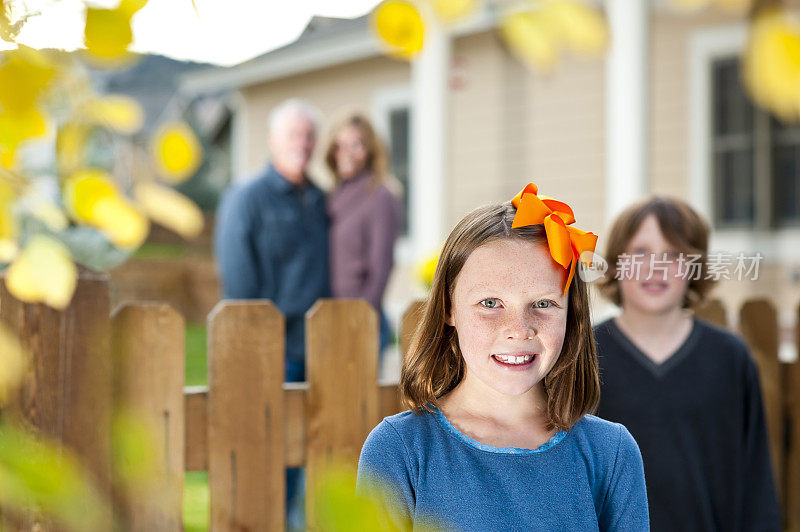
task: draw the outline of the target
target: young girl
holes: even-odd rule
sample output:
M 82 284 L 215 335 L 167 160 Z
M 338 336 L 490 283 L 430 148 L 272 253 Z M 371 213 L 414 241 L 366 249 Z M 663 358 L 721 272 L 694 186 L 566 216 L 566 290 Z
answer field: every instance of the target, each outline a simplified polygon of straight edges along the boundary
M 652 530 L 669 530 L 781 531 L 781 518 L 771 470 L 768 440 L 756 367 L 744 342 L 732 334 L 695 318 L 690 309 L 702 301 L 711 286 L 706 267 L 709 229 L 705 221 L 683 200 L 655 197 L 630 206 L 613 224 L 606 254 L 610 267 L 600 289 L 623 310 L 620 316 L 596 326 L 595 333 L 602 377 L 602 390 L 599 415 L 627 426 L 641 447 L 647 481 Z
M 358 490 L 380 487 L 392 520 L 402 529 L 430 524 L 449 530 L 649 530 L 642 460 L 636 443 L 624 427 L 589 415 L 598 401 L 599 385 L 586 286 L 575 272 L 581 251 L 593 250 L 597 236 L 568 226 L 575 219 L 565 203 L 538 197 L 536 186 L 530 183 L 511 203 L 483 207 L 467 215 L 454 229 L 443 247 L 424 314 L 403 367 L 401 385 L 404 400 L 411 410 L 384 419 L 367 437 L 359 463 Z

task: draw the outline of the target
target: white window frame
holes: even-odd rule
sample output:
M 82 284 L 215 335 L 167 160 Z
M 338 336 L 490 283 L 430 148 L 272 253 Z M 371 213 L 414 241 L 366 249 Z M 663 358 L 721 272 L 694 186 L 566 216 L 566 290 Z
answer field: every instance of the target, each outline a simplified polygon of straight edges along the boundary
M 409 120 L 413 120 L 412 89 L 410 84 L 400 84 L 380 88 L 375 91 L 372 99 L 371 110 L 372 119 L 377 133 L 383 142 L 388 143 L 390 131 L 389 121 L 391 112 L 400 108 L 409 108 Z M 397 239 L 395 247 L 395 262 L 404 265 L 411 265 L 415 259 L 413 251 L 413 242 L 417 241 L 412 233 L 414 227 L 409 223 L 409 233 Z M 420 186 L 414 181 L 413 166 L 413 146 L 409 138 L 409 170 L 408 181 L 411 187 Z M 410 220 L 414 215 L 414 204 L 410 201 L 408 205 L 409 210 L 406 214 Z M 408 189 L 403 193 L 408 194 Z
M 745 22 L 698 30 L 691 35 L 688 48 L 690 113 L 689 156 L 690 160 L 689 179 L 690 202 L 708 220 L 713 220 L 714 209 L 712 159 L 711 155 L 712 137 L 712 65 L 715 60 L 740 55 L 747 44 L 748 28 Z M 800 260 L 800 230 L 796 228 L 777 228 L 773 229 L 715 229 L 711 234 L 710 250 L 715 251 L 754 253 L 761 252 L 766 260 L 782 263 L 791 263 Z
M 230 158 L 231 184 L 241 182 L 247 179 L 248 174 L 247 170 L 248 166 L 248 146 L 247 142 L 248 136 L 247 103 L 241 91 L 234 91 L 229 98 L 229 106 L 231 113 L 231 137 L 230 146 L 231 154 Z

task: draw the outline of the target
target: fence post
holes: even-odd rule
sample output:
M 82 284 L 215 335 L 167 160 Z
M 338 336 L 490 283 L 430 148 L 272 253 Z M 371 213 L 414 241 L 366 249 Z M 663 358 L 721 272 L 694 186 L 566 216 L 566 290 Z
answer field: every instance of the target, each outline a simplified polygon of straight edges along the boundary
M 789 431 L 788 440 L 789 445 L 786 451 L 787 478 L 785 483 L 786 489 L 786 497 L 785 528 L 790 531 L 800 531 L 800 358 L 792 363 L 783 366 L 787 373 L 786 386 L 784 391 L 786 398 L 786 410 Z M 798 306 L 796 315 L 795 332 L 796 347 L 800 348 L 800 306 Z
M 758 299 L 745 302 L 740 311 L 740 331 L 750 347 L 758 367 L 767 425 L 770 438 L 771 456 L 779 498 L 783 501 L 784 455 L 784 421 L 782 405 L 781 367 L 778 357 L 778 341 L 779 335 L 777 313 L 773 305 L 768 300 Z
M 411 303 L 402 316 L 400 327 L 400 341 L 401 361 L 405 359 L 412 340 L 417 327 L 422 318 L 423 313 L 425 309 L 425 301 L 418 300 Z
M 315 489 L 328 466 L 343 464 L 355 467 L 365 439 L 378 422 L 378 322 L 375 310 L 364 300 L 320 300 L 307 312 L 306 345 L 307 379 L 309 383 L 307 410 L 307 470 L 306 513 L 309 530 L 317 530 L 319 524 L 315 522 Z
M 283 391 L 285 330 L 283 314 L 270 302 L 254 301 L 221 301 L 209 314 L 208 343 L 209 384 L 208 405 L 208 458 L 211 530 L 256 530 L 283 531 L 285 527 L 284 399 Z
M 182 500 L 185 457 L 185 422 L 183 389 L 185 369 L 185 327 L 183 317 L 167 303 L 139 303 L 120 306 L 112 316 L 112 342 L 115 365 L 116 394 L 115 403 L 119 414 L 132 416 L 132 420 L 148 429 L 153 451 L 157 453 L 152 464 L 129 464 L 135 467 L 143 467 L 150 478 L 140 485 L 123 478 L 123 498 L 119 514 L 125 519 L 125 528 L 132 531 L 171 530 L 182 530 Z
M 728 328 L 728 323 L 726 310 L 722 302 L 718 299 L 713 299 L 705 302 L 695 309 L 695 316 L 716 325 L 724 328 Z
M 8 412 L 19 416 L 26 425 L 38 434 L 57 441 L 77 454 L 92 475 L 99 492 L 111 498 L 111 462 L 110 425 L 112 409 L 112 367 L 110 353 L 109 287 L 107 275 L 81 268 L 76 289 L 70 305 L 61 312 L 43 305 L 22 303 L 11 296 L 5 285 L 5 273 L 0 274 L 0 318 L 19 338 L 31 357 L 27 379 L 8 406 Z M 113 528 L 111 511 L 104 517 L 109 529 Z M 49 525 L 35 525 L 30 527 L 49 529 Z

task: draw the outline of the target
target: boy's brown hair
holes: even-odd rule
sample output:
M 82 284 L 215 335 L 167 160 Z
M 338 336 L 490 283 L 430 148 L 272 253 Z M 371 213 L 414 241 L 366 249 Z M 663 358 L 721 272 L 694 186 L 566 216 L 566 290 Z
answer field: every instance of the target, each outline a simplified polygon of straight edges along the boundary
M 428 299 L 423 309 L 423 314 L 403 363 L 400 386 L 404 404 L 418 414 L 436 404 L 439 398 L 455 388 L 464 379 L 466 368 L 459 346 L 456 329 L 446 324 L 446 319 L 451 310 L 453 292 L 457 278 L 467 259 L 475 249 L 490 242 L 503 239 L 512 239 L 546 244 L 547 240 L 542 224 L 511 229 L 516 210 L 509 202 L 482 207 L 466 215 L 456 226 L 446 240 L 437 265 Z M 588 291 L 584 282 L 576 274 L 569 289 L 565 337 L 561 353 L 544 381 L 548 430 L 569 428 L 584 415 L 595 411 L 599 398 L 599 377 L 596 353 L 590 320 Z
M 708 243 L 710 230 L 707 223 L 688 203 L 676 198 L 654 196 L 631 205 L 616 218 L 610 230 L 605 257 L 609 265 L 606 275 L 597 283 L 601 293 L 618 306 L 622 306 L 621 294 L 617 277 L 617 263 L 621 255 L 626 253 L 631 240 L 649 215 L 654 216 L 665 239 L 681 253 L 699 255 L 699 272 L 692 272 L 695 278 L 690 278 L 683 304 L 683 308 L 693 308 L 702 302 L 713 286 L 714 280 L 705 279 L 707 268 Z

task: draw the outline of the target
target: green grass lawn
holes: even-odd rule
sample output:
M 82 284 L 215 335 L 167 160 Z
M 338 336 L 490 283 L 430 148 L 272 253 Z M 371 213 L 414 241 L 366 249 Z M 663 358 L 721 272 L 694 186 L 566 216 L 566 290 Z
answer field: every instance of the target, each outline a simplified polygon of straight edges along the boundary
M 185 472 L 183 509 L 184 529 L 188 532 L 208 531 L 209 527 L 209 497 L 208 472 Z M 185 381 L 187 386 L 207 385 L 207 360 L 206 329 L 205 325 L 187 324 L 186 331 L 186 348 Z
M 206 336 L 207 334 L 205 325 L 193 324 L 187 324 L 186 329 L 186 350 L 185 373 L 185 384 L 188 386 L 207 385 L 207 345 Z

